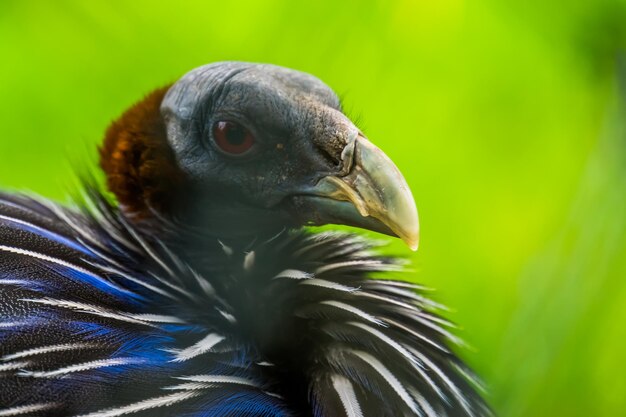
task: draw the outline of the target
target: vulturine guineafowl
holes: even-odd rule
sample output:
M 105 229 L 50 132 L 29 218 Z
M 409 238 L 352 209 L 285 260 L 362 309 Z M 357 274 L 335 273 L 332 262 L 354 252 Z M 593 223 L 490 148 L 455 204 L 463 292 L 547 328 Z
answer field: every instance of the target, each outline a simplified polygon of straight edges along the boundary
M 196 68 L 169 87 L 155 91 L 126 112 L 108 130 L 99 154 L 108 185 L 117 203 L 91 181 L 85 182 L 84 202 L 74 208 L 63 207 L 42 198 L 0 194 L 0 416 L 68 416 L 101 417 L 132 416 L 313 416 L 317 417 L 482 416 L 491 414 L 476 389 L 473 375 L 448 346 L 458 341 L 437 312 L 440 306 L 426 297 L 421 286 L 383 276 L 402 272 L 402 261 L 378 254 L 375 242 L 351 233 L 306 231 L 305 225 L 344 224 L 398 236 L 415 250 L 418 242 L 418 218 L 412 194 L 396 166 L 342 113 L 337 96 L 316 77 L 272 65 L 225 62 Z

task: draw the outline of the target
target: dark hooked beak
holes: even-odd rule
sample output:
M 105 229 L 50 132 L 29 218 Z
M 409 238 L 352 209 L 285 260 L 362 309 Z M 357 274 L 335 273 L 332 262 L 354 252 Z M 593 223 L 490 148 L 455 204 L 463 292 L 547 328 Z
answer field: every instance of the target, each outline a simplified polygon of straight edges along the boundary
M 341 174 L 324 176 L 307 194 L 297 197 L 298 205 L 304 205 L 304 212 L 312 216 L 310 223 L 319 225 L 332 223 L 354 226 L 399 237 L 413 250 L 417 250 L 419 241 L 419 225 L 417 209 L 413 197 L 406 181 L 394 163 L 378 148 L 363 136 L 359 134 L 347 145 L 342 153 L 343 167 Z

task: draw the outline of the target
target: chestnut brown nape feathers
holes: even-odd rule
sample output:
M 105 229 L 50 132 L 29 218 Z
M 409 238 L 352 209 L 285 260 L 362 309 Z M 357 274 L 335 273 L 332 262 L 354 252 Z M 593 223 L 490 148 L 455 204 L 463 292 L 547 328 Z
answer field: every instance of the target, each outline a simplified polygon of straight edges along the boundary
M 106 175 L 108 188 L 116 197 L 126 213 L 139 220 L 149 216 L 151 207 L 160 211 L 165 210 L 165 204 L 171 191 L 183 181 L 183 175 L 177 165 L 174 155 L 166 140 L 166 129 L 160 111 L 160 105 L 170 86 L 169 85 L 149 93 L 142 101 L 135 104 L 109 126 L 102 145 L 99 149 L 100 165 Z

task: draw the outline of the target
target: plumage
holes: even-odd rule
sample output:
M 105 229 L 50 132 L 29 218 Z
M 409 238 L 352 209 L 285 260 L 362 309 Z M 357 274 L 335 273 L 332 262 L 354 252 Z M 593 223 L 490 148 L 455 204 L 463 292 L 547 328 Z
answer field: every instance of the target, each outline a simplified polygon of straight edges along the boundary
M 338 104 L 317 80 L 276 67 L 225 62 L 191 74 L 182 86 L 219 90 L 220 98 L 239 74 L 251 74 L 240 81 L 257 95 L 283 88 L 297 101 L 270 105 L 290 120 L 314 124 L 298 127 L 309 140 L 324 148 L 327 156 L 305 160 L 294 157 L 314 151 L 308 144 L 291 151 L 292 143 L 282 138 L 272 152 L 291 152 L 288 179 L 271 179 L 274 189 L 263 178 L 250 189 L 251 173 L 240 159 L 209 173 L 188 161 L 204 150 L 175 142 L 164 156 L 165 138 L 176 137 L 184 123 L 171 128 L 171 112 L 193 109 L 197 104 L 183 94 L 167 104 L 163 123 L 153 113 L 176 87 L 149 95 L 147 107 L 137 106 L 110 130 L 102 154 L 110 186 L 120 201 L 119 205 L 90 180 L 85 183 L 85 202 L 67 208 L 41 198 L 0 194 L 0 416 L 320 416 L 489 416 L 471 372 L 448 346 L 460 341 L 437 314 L 441 306 L 429 300 L 426 289 L 400 280 L 406 273 L 402 260 L 378 254 L 376 242 L 347 232 L 310 233 L 302 224 L 328 222 L 330 214 L 342 222 L 360 213 L 345 211 L 345 200 L 331 206 L 342 212 L 314 212 L 315 219 L 303 220 L 307 209 L 329 203 L 296 195 L 293 205 L 284 205 L 275 193 L 292 193 L 295 179 L 315 184 L 308 172 L 328 172 L 327 166 L 346 171 L 341 165 L 348 152 L 342 147 L 322 140 L 332 122 L 321 123 L 315 117 L 331 117 L 352 129 L 337 108 Z M 392 222 L 388 230 L 375 219 L 366 219 L 362 226 L 400 235 L 402 226 Z M 367 152 L 346 135 L 347 146 L 354 146 L 358 165 Z M 317 106 L 304 119 L 288 106 Z M 279 132 L 286 130 L 269 116 L 257 115 Z M 178 161 L 153 179 L 154 168 Z M 246 189 L 246 194 L 225 188 L 224 181 Z M 221 157 L 213 153 L 206 163 L 216 165 Z M 212 177 L 225 170 L 232 174 L 216 181 Z M 162 184 L 160 174 L 177 173 Z M 274 205 L 258 205 L 265 198 L 277 201 Z M 376 203 L 366 198 L 363 210 Z M 297 91 L 308 91 L 303 99 Z

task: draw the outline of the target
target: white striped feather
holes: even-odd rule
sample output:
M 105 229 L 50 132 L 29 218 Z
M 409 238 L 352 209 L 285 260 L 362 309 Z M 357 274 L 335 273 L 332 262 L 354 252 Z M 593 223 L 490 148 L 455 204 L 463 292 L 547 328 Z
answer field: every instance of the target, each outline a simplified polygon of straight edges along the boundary
M 131 294 L 133 293 L 125 288 L 121 287 L 106 279 L 96 274 L 81 267 L 65 261 L 61 259 L 56 258 L 43 254 L 28 250 L 2 245 L 0 245 L 0 251 L 3 251 L 29 257 L 48 262 L 72 269 L 80 273 L 88 275 L 109 287 L 124 293 Z
M 428 374 L 425 370 L 425 366 L 417 359 L 417 366 L 413 366 L 416 371 L 428 385 L 436 394 L 440 398 L 445 402 L 448 402 L 448 398 L 442 390 L 432 378 Z M 405 348 L 410 349 L 407 345 L 403 345 Z M 410 352 L 413 352 L 412 348 Z M 410 389 L 412 387 L 406 387 Z
M 138 318 L 132 317 L 132 314 L 123 312 L 115 312 L 92 305 L 83 303 L 65 300 L 60 300 L 48 298 L 42 298 L 38 299 L 20 299 L 20 301 L 29 302 L 67 309 L 106 318 L 153 327 L 154 325 Z
M 422 378 L 430 387 L 442 401 L 448 403 L 449 401 L 446 395 L 443 391 L 437 384 L 428 374 L 424 369 L 423 365 L 416 368 L 417 371 Z
M 79 417 L 116 417 L 123 416 L 143 411 L 172 406 L 173 405 L 190 399 L 199 396 L 200 393 L 192 391 L 183 391 L 148 399 L 120 407 L 112 408 L 78 416 Z
M 360 260 L 345 261 L 327 264 L 319 267 L 315 270 L 315 274 L 318 275 L 322 274 L 338 269 L 349 267 L 362 267 L 364 266 L 371 267 L 371 270 L 383 272 L 384 271 L 401 271 L 405 269 L 399 265 L 390 264 L 377 260 L 368 260 L 364 259 Z
M 170 276 L 176 279 L 180 282 L 177 275 L 174 272 L 166 263 L 161 260 L 161 257 L 137 232 L 134 227 L 130 226 L 127 222 L 120 218 L 122 224 L 128 232 L 133 238 L 141 247 L 148 256 L 153 260 Z
M 178 391 L 193 391 L 214 389 L 219 388 L 225 384 L 234 383 L 237 382 L 227 381 L 225 382 L 188 382 L 162 388 L 163 390 Z M 284 399 L 280 395 L 266 391 L 261 390 L 263 393 L 274 397 Z M 246 385 L 256 389 L 257 388 L 261 388 L 257 385 L 245 384 L 238 384 L 241 385 Z
M 268 391 L 262 391 L 263 393 L 267 395 L 281 400 L 285 400 L 285 398 L 279 394 Z
M 225 339 L 225 337 L 221 335 L 214 333 L 210 333 L 202 339 L 197 342 L 191 346 L 184 349 L 173 351 L 176 357 L 170 362 L 183 362 L 203 354 L 211 351 L 214 347 Z
M 165 296 L 176 301 L 180 301 L 180 298 L 170 293 L 163 289 L 150 284 L 141 279 L 136 278 L 114 267 L 102 264 L 90 262 L 91 261 L 84 261 L 106 273 L 112 274 L 131 282 L 132 282 L 158 294 Z
M 48 230 L 42 227 L 37 225 L 18 218 L 16 218 L 0 214 L 0 220 L 4 220 L 12 223 L 28 227 L 28 228 L 54 236 L 72 244 L 76 244 L 76 242 L 73 242 L 71 238 L 50 230 Z
M 215 310 L 231 324 L 236 324 L 237 322 L 237 320 L 235 316 L 234 315 L 219 308 L 215 307 Z
M 13 223 L 29 227 L 30 228 L 38 230 L 42 230 L 42 228 L 41 227 L 29 222 L 16 218 L 0 214 L 0 220 L 4 220 Z
M 377 318 L 365 312 L 364 311 L 346 303 L 334 300 L 327 300 L 319 302 L 319 304 L 331 306 L 353 314 L 365 320 L 376 324 L 380 326 L 386 327 L 385 323 Z
M 91 197 L 85 193 L 83 187 L 79 187 L 85 204 L 90 212 L 93 214 L 100 214 L 97 221 L 106 229 L 108 234 L 124 247 L 131 249 L 138 253 L 141 252 L 141 248 L 136 245 L 120 233 L 116 225 L 111 220 L 109 213 L 107 213 L 107 208 L 101 205 L 100 208 L 96 205 Z M 126 225 L 121 217 L 118 218 L 120 223 Z M 95 236 L 93 239 L 97 241 L 99 236 Z
M 397 309 L 398 312 L 406 317 L 414 320 L 433 330 L 447 338 L 450 341 L 460 346 L 465 346 L 464 341 L 450 332 L 433 322 L 424 318 L 419 315 L 412 312 L 407 311 L 403 309 Z
M 332 252 L 332 257 L 340 257 L 345 256 L 349 253 L 351 258 L 370 258 L 375 256 L 377 254 L 370 248 L 376 245 L 370 245 L 370 242 L 366 242 L 355 240 L 347 243 L 338 248 Z
M 477 389 L 484 393 L 488 393 L 487 389 L 484 385 L 481 380 L 479 380 L 477 376 L 473 374 L 462 366 L 456 364 L 452 364 L 455 368 L 465 379 Z
M 391 286 L 393 287 L 406 288 L 421 291 L 433 291 L 432 288 L 417 284 L 403 281 L 390 280 L 374 279 L 370 279 L 366 281 L 365 285 L 370 285 L 372 284 L 377 285 L 381 285 L 385 287 Z
M 389 285 L 378 284 L 372 285 L 366 285 L 367 289 L 382 291 L 396 295 L 414 300 L 415 302 L 430 306 L 431 307 L 438 310 L 449 311 L 448 307 L 416 293 L 400 287 Z
M 214 297 L 216 293 L 216 292 L 213 286 L 209 281 L 194 270 L 190 268 L 188 269 L 204 293 L 206 295 L 210 297 Z
M 363 414 L 356 393 L 352 384 L 348 379 L 340 375 L 334 374 L 331 377 L 333 387 L 337 393 L 346 413 L 346 417 L 363 417 Z
M 190 376 L 178 377 L 176 378 L 178 379 L 186 381 L 203 383 L 216 384 L 233 384 L 244 385 L 259 388 L 259 384 L 251 380 L 246 378 L 226 375 L 217 375 L 205 374 L 203 375 L 194 375 Z
M 418 391 L 414 389 L 410 389 L 411 393 L 416 400 L 421 409 L 425 412 L 426 417 L 441 417 L 432 407 L 428 402 Z
M 315 241 L 312 243 L 302 247 L 296 251 L 294 252 L 294 256 L 298 257 L 314 249 L 327 243 L 326 241 L 321 240 L 319 241 Z
M 406 349 L 399 343 L 395 341 L 380 331 L 369 326 L 363 323 L 357 322 L 349 322 L 345 324 L 352 326 L 357 327 L 367 332 L 375 337 L 399 353 L 416 368 L 419 366 L 417 361 L 414 355 Z
M 253 269 L 255 262 L 256 256 L 255 251 L 251 251 L 247 253 L 244 255 L 243 268 L 245 271 L 250 271 Z
M 90 251 L 94 253 L 98 259 L 105 261 L 108 266 L 112 265 L 120 269 L 125 268 L 121 264 L 112 257 L 107 255 L 104 251 L 96 248 L 91 244 L 84 241 L 84 239 L 80 237 L 75 238 L 79 243 Z
M 287 227 L 283 227 L 280 232 L 277 233 L 268 239 L 264 241 L 263 240 L 263 245 L 266 245 L 276 240 L 277 239 L 287 231 Z
M 168 315 L 146 314 L 136 314 L 126 313 L 128 317 L 146 322 L 165 323 L 172 324 L 178 324 L 185 323 L 184 320 L 177 317 Z
M 408 407 L 415 413 L 417 413 L 417 406 L 411 396 L 405 388 L 391 372 L 376 358 L 367 352 L 359 351 L 347 351 L 350 353 L 358 357 L 362 360 L 370 365 L 391 387 Z
M 61 377 L 71 373 L 81 372 L 98 369 L 114 366 L 138 364 L 146 362 L 143 358 L 121 357 L 119 358 L 113 358 L 97 360 L 72 365 L 60 368 L 50 371 L 22 371 L 18 374 L 23 377 L 46 378 L 52 378 Z
M 229 246 L 225 244 L 220 240 L 219 239 L 217 240 L 223 251 L 227 256 L 232 256 L 234 252 L 232 248 Z
M 373 299 L 398 306 L 416 313 L 421 310 L 415 305 L 406 303 L 387 296 L 376 294 L 366 291 L 362 291 L 356 294 L 361 297 Z
M 51 410 L 51 409 L 59 407 L 60 404 L 56 403 L 37 403 L 33 404 L 8 408 L 0 409 L 0 417 L 4 417 L 23 416 L 42 411 Z
M 135 245 L 132 241 L 128 239 L 118 230 L 117 225 L 113 224 L 110 220 L 103 217 L 99 217 L 98 222 L 102 224 L 104 229 L 106 229 L 107 233 L 115 240 L 118 245 L 133 251 L 137 253 L 142 253 L 142 250 L 140 246 Z M 98 239 L 97 235 L 95 238 Z
M 162 284 L 182 294 L 192 300 L 203 301 L 199 297 L 182 287 L 173 283 L 157 274 L 151 271 L 147 271 L 149 275 Z
M 427 313 L 422 311 L 418 314 L 424 318 L 431 321 L 453 329 L 458 329 L 457 325 L 445 319 L 432 314 Z
M 313 277 L 313 274 L 306 272 L 298 270 L 292 269 L 287 269 L 274 276 L 273 279 L 287 278 L 290 279 L 302 280 L 305 279 L 309 279 Z
M 0 279 L 0 285 L 10 285 L 15 286 L 28 285 L 32 285 L 33 282 L 31 281 L 19 279 Z
M 0 322 L 0 329 L 7 329 L 16 328 L 28 324 L 28 322 L 26 321 L 13 321 L 9 322 Z
M 310 278 L 312 279 L 303 280 L 299 285 L 308 285 L 331 289 L 343 292 L 353 292 L 358 291 L 358 288 L 352 287 L 347 286 L 330 281 L 316 278 Z
M 447 375 L 432 361 L 425 355 L 421 354 L 417 349 L 410 348 L 411 352 L 423 362 L 427 367 L 427 369 L 431 369 L 448 387 L 454 396 L 461 405 L 466 412 L 468 416 L 474 416 L 474 413 L 471 407 L 466 398 L 459 389 Z
M 163 390 L 176 391 L 191 391 L 204 390 L 218 388 L 220 384 L 212 383 L 188 382 L 187 383 L 183 383 L 171 386 L 162 387 Z
M 29 361 L 22 361 L 20 362 L 11 362 L 4 364 L 0 364 L 0 372 L 2 372 L 16 370 L 22 369 L 30 365 L 32 363 Z
M 43 199 L 37 201 L 45 206 L 55 214 L 61 221 L 67 225 L 85 239 L 89 241 L 93 245 L 97 246 L 104 249 L 104 247 L 97 237 L 90 233 L 89 234 L 90 229 L 86 228 L 79 224 L 68 214 L 61 208 L 55 204 L 51 202 Z
M 91 348 L 97 348 L 97 345 L 85 343 L 76 343 L 72 344 L 60 344 L 44 346 L 24 350 L 3 356 L 1 359 L 3 361 L 8 361 L 20 358 L 44 354 L 48 353 L 65 351 L 72 350 L 77 350 Z
M 165 253 L 180 272 L 186 271 L 187 267 L 186 263 L 177 255 L 161 240 L 157 240 L 156 243 L 160 246 L 161 250 Z
M 346 238 L 350 236 L 345 233 L 341 232 L 335 232 L 330 231 L 326 232 L 323 232 L 311 235 L 305 240 L 309 243 L 301 248 L 294 252 L 294 256 L 298 257 L 318 247 L 330 243 L 333 239 L 342 238 Z
M 450 353 L 449 349 L 442 345 L 434 341 L 422 334 L 397 321 L 391 319 L 383 316 L 383 320 L 390 325 L 411 335 L 431 345 L 441 351 L 446 353 Z
M 220 384 L 224 384 L 224 382 L 216 383 L 191 382 L 184 383 L 167 387 L 161 388 L 165 390 L 176 391 L 196 391 L 214 389 L 219 388 Z M 262 393 L 276 398 L 284 400 L 284 397 L 278 394 L 272 392 L 261 390 Z M 255 388 L 259 388 L 258 386 L 254 385 L 249 385 Z

